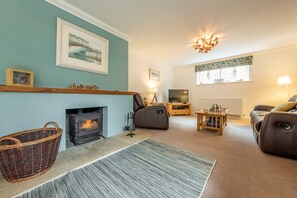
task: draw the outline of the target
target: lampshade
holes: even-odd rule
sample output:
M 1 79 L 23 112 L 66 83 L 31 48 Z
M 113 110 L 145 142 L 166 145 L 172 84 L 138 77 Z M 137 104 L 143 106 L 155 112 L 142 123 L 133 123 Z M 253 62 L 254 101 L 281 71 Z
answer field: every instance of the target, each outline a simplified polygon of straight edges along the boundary
M 153 93 L 157 93 L 158 92 L 158 88 L 156 87 L 157 88 L 153 88 Z
M 287 85 L 292 83 L 292 82 L 289 76 L 287 75 L 283 76 L 278 77 L 278 79 L 277 84 L 280 85 Z

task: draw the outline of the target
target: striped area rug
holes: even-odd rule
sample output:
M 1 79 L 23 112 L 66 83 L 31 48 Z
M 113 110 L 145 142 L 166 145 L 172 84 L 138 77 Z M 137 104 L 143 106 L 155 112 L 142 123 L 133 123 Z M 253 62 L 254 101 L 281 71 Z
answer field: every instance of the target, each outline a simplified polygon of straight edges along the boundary
M 200 197 L 209 176 L 214 166 L 215 161 L 211 160 L 188 153 L 167 145 L 150 140 L 146 140 L 93 163 L 82 168 L 71 172 L 57 179 L 42 185 L 18 197 L 23 197 L 68 198 L 101 197 L 132 198 L 183 198 Z

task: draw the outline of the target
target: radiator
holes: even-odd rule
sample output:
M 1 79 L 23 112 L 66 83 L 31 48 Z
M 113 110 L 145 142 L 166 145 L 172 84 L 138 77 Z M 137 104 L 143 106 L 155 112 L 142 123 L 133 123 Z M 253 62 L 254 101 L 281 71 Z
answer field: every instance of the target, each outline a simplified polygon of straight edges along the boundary
M 228 113 L 229 115 L 233 115 L 240 116 L 242 115 L 242 99 L 240 98 L 226 98 L 222 99 L 204 98 L 200 98 L 199 102 L 200 106 L 200 110 L 201 109 L 211 108 L 213 104 L 218 104 L 222 106 L 223 108 L 227 108 L 229 110 Z

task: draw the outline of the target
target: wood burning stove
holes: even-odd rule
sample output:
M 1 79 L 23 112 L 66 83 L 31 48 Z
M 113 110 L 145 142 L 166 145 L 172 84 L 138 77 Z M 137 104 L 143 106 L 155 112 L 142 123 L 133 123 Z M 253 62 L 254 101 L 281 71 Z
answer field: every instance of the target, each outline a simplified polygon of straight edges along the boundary
M 103 116 L 103 109 L 99 107 L 100 108 L 88 108 L 72 110 L 68 115 L 68 124 L 69 136 L 70 140 L 75 146 L 96 140 L 100 139 L 100 137 L 103 137 L 102 122 Z

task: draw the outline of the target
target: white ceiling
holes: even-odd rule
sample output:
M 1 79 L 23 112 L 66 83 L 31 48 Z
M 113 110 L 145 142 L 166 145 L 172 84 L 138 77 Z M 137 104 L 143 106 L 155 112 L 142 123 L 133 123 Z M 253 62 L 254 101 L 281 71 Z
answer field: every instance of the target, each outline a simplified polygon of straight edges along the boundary
M 65 0 L 65 1 L 111 26 L 133 38 L 129 43 L 138 50 L 153 58 L 159 59 L 173 66 L 186 65 L 216 59 L 285 46 L 297 44 L 297 0 L 190 0 L 81 0 Z M 213 33 L 218 36 L 220 40 L 215 49 L 206 54 L 200 54 L 192 48 L 193 43 L 199 34 L 211 34 Z

